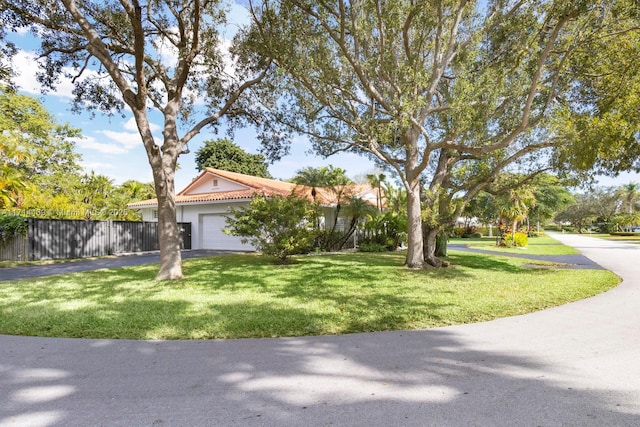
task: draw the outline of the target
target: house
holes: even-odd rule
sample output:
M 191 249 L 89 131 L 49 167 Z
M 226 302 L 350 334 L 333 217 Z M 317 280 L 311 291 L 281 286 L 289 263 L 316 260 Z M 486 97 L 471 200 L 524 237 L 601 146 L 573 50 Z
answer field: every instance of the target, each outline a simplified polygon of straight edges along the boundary
M 247 206 L 255 195 L 263 195 L 267 197 L 278 196 L 286 197 L 292 193 L 318 203 L 322 206 L 324 223 L 328 226 L 334 224 L 336 215 L 338 198 L 334 190 L 326 188 L 314 188 L 291 183 L 210 168 L 207 168 L 185 188 L 176 195 L 176 212 L 177 222 L 191 222 L 192 249 L 206 249 L 244 251 L 255 250 L 250 244 L 242 244 L 240 237 L 228 235 L 223 232 L 230 209 Z M 367 184 L 345 186 L 343 194 L 361 198 L 370 205 L 376 206 L 377 191 Z M 128 204 L 129 208 L 141 211 L 143 221 L 158 221 L 157 198 Z M 343 227 L 348 219 L 339 215 L 337 229 Z

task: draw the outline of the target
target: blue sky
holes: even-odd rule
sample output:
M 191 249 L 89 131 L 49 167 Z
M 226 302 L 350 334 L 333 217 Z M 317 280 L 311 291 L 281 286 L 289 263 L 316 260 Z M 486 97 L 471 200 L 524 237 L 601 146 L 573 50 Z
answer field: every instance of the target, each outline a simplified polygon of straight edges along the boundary
M 22 50 L 12 63 L 18 74 L 15 80 L 21 92 L 39 98 L 60 123 L 67 123 L 76 128 L 81 128 L 84 138 L 76 142 L 77 152 L 82 155 L 82 165 L 86 171 L 94 171 L 112 178 L 116 184 L 132 179 L 147 182 L 152 182 L 151 170 L 134 122 L 130 114 L 123 118 L 119 116 L 108 117 L 97 114 L 93 118 L 89 113 L 78 115 L 70 112 L 70 103 L 72 87 L 71 82 L 62 81 L 55 92 L 43 96 L 35 77 L 35 52 L 39 44 L 28 33 L 12 38 Z M 284 179 L 292 178 L 297 170 L 310 166 L 315 167 L 331 165 L 345 169 L 350 177 L 374 172 L 376 166 L 367 158 L 353 154 L 338 154 L 326 159 L 315 156 L 309 153 L 311 146 L 305 137 L 296 137 L 289 155 L 269 167 L 270 172 L 275 178 Z M 207 140 L 225 136 L 223 129 L 220 135 L 214 134 L 212 130 L 206 130 L 189 143 L 190 153 L 179 157 L 180 168 L 176 173 L 176 189 L 181 191 L 197 174 L 194 158 L 197 150 Z M 236 130 L 234 142 L 248 152 L 257 153 L 259 149 L 259 144 L 252 129 Z M 640 182 L 640 174 L 626 173 L 616 178 L 602 177 L 599 181 L 601 185 L 620 185 L 631 181 Z M 231 21 L 242 23 L 248 20 L 246 8 L 234 4 L 231 10 Z M 154 134 L 161 140 L 161 121 L 154 124 Z M 225 34 L 229 39 L 233 34 Z

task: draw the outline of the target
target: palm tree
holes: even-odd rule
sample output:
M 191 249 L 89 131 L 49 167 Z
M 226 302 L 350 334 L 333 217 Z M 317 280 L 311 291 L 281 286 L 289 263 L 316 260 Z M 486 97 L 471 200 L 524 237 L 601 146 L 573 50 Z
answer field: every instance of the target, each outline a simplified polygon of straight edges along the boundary
M 622 194 L 624 202 L 628 209 L 628 214 L 633 214 L 635 205 L 637 200 L 640 195 L 640 184 L 634 182 L 630 182 L 622 186 L 621 186 L 620 190 Z
M 382 184 L 386 181 L 386 176 L 382 173 L 377 174 L 367 174 L 366 177 L 372 187 L 377 189 L 376 196 L 376 206 L 379 212 L 382 212 L 383 208 L 382 197 Z
M 6 208 L 18 205 L 18 197 L 22 191 L 27 189 L 28 185 L 19 171 L 8 167 L 0 166 L 0 208 Z
M 81 183 L 78 189 L 83 203 L 89 208 L 89 212 L 94 210 L 101 211 L 108 207 L 108 202 L 113 193 L 113 180 L 104 175 L 96 174 L 93 170 L 90 174 L 85 174 L 81 179 Z M 88 217 L 92 216 L 90 213 Z
M 128 197 L 129 201 L 136 201 L 149 199 L 155 197 L 155 191 L 153 183 L 143 183 L 138 181 L 132 180 L 128 180 L 123 183 L 120 187 L 125 192 Z
M 536 199 L 534 190 L 530 187 L 522 187 L 520 188 L 510 190 L 496 199 L 496 203 L 498 210 L 500 216 L 509 220 L 512 225 L 512 236 L 515 237 L 518 223 L 527 218 L 529 210 L 536 204 Z
M 354 197 L 349 199 L 349 203 L 345 209 L 345 210 L 351 218 L 350 223 L 348 228 L 344 234 L 340 242 L 338 247 L 343 247 L 344 245 L 355 231 L 360 220 L 366 217 L 373 209 L 373 207 L 360 198 Z
M 399 213 L 404 212 L 406 206 L 406 202 L 407 196 L 406 189 L 402 187 L 397 187 L 385 182 L 382 188 L 384 197 L 386 200 L 386 205 L 387 209 L 393 212 Z
M 32 155 L 19 147 L 12 137 L 0 133 L 0 207 L 5 207 L 15 206 L 18 202 L 18 196 L 29 187 L 21 166 L 32 161 Z

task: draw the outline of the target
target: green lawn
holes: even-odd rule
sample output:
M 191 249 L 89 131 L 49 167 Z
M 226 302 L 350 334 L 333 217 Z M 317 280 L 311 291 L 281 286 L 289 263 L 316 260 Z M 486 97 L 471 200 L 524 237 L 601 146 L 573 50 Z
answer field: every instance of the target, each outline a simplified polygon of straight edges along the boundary
M 563 245 L 556 240 L 550 237 L 533 237 L 528 239 L 528 246 L 524 248 L 509 248 L 496 246 L 496 238 L 466 239 L 452 239 L 450 243 L 455 243 L 464 244 L 471 248 L 487 250 L 504 253 L 512 253 L 536 255 L 566 255 L 577 254 L 580 252 L 573 248 Z
M 294 336 L 421 328 L 480 321 L 529 312 L 594 295 L 615 286 L 619 280 L 613 273 L 593 270 L 531 269 L 523 267 L 527 260 L 450 251 L 449 261 L 454 265 L 450 268 L 413 271 L 403 268 L 404 253 L 370 254 L 361 253 L 303 256 L 295 264 L 283 266 L 271 264 L 268 259 L 255 255 L 229 255 L 184 261 L 185 280 L 171 282 L 154 282 L 157 264 L 0 283 L 0 333 L 7 334 L 72 337 L 156 339 L 195 339 Z

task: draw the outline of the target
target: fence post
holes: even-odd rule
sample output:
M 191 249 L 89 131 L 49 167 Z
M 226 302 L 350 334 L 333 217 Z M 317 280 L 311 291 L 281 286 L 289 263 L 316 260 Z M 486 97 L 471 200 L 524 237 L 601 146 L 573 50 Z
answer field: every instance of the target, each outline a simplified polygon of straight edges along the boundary
M 28 218 L 27 236 L 28 238 L 28 250 L 27 248 L 28 254 L 28 260 L 31 261 L 35 260 L 35 248 L 34 229 L 33 218 Z
M 113 229 L 112 224 L 112 220 L 108 218 L 107 223 L 107 246 L 106 250 L 108 256 L 113 254 L 113 249 L 112 240 L 113 242 L 112 235 L 112 231 Z

